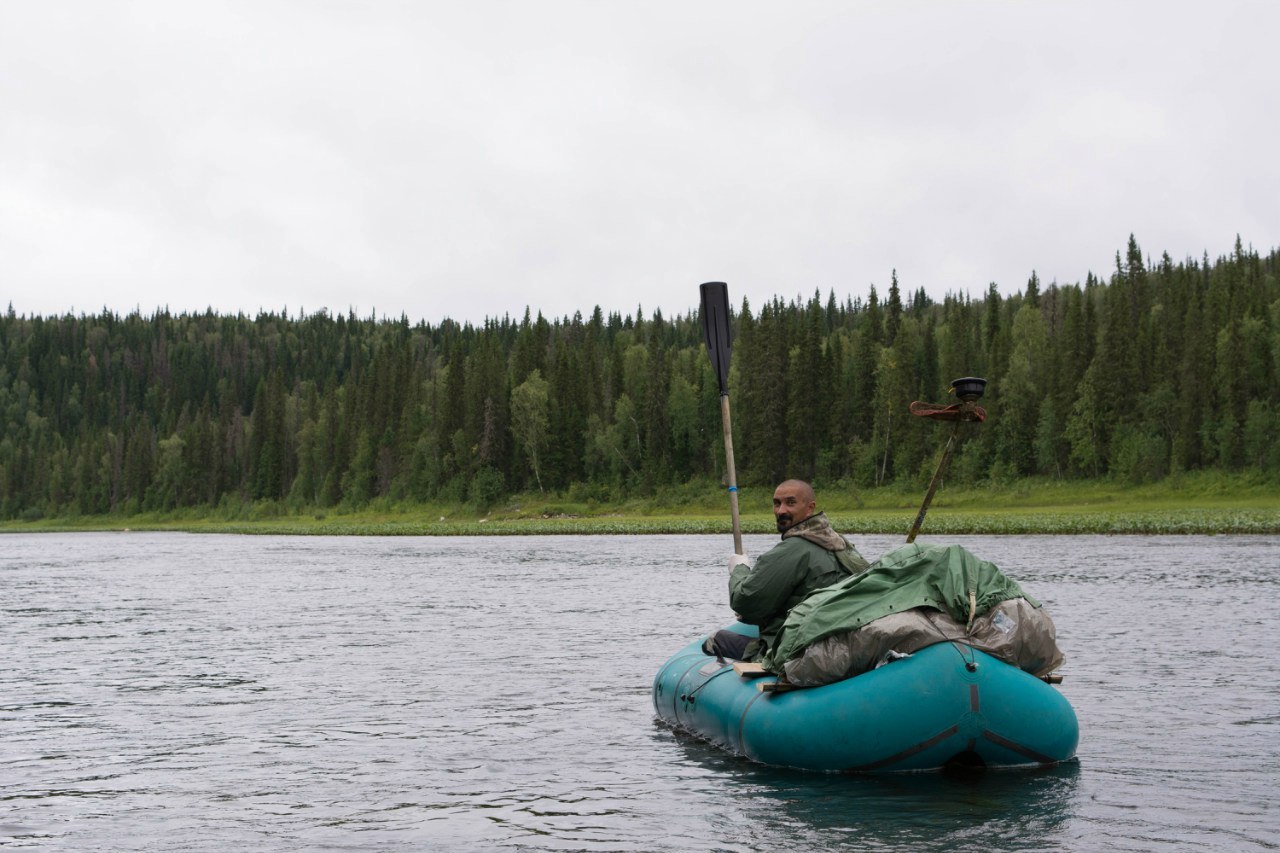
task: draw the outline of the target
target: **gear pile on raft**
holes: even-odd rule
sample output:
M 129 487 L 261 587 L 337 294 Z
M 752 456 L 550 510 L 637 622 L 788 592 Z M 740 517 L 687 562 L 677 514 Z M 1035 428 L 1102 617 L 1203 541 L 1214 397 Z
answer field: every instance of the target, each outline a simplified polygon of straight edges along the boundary
M 1046 676 L 1061 666 L 1065 658 L 1056 645 L 1056 631 L 1047 610 L 990 562 L 984 561 L 959 545 L 932 545 L 908 544 L 889 552 L 863 573 L 849 577 L 811 595 L 791 609 L 774 645 L 762 659 L 764 670 L 782 675 L 792 685 L 813 687 L 844 680 L 939 642 L 961 642 L 1036 676 Z

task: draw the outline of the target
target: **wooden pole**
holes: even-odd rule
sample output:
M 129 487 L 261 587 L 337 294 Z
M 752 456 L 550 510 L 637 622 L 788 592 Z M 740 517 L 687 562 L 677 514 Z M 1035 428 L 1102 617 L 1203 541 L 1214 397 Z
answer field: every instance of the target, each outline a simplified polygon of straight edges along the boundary
M 744 554 L 740 521 L 738 495 L 732 438 L 730 410 L 728 394 L 722 394 L 721 399 L 721 405 L 726 461 L 726 475 L 730 501 L 732 529 L 736 554 Z
M 957 421 L 944 448 L 943 453 L 929 486 L 926 495 L 906 541 L 909 545 L 914 541 L 920 530 L 931 502 L 942 477 L 944 471 L 948 463 L 960 422 Z

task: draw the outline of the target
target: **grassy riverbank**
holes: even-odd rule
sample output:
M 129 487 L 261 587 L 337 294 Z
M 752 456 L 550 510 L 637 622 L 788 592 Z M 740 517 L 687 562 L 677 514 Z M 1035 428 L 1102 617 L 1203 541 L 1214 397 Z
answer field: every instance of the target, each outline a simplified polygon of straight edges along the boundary
M 730 528 L 725 494 L 709 483 L 670 488 L 656 497 L 615 503 L 548 495 L 523 495 L 483 512 L 469 506 L 372 504 L 359 510 L 291 508 L 278 504 L 240 504 L 167 513 L 43 519 L 32 522 L 0 522 L 0 532 L 136 530 L 309 535 L 465 535 L 727 533 Z M 1280 487 L 1249 475 L 1210 474 L 1171 478 L 1156 484 L 1129 486 L 1103 482 L 1021 481 L 1012 484 L 939 490 L 921 534 L 1181 534 L 1280 533 Z M 923 491 L 888 489 L 858 491 L 827 488 L 820 491 L 819 504 L 841 530 L 853 533 L 907 533 L 923 498 Z M 750 533 L 773 533 L 769 488 L 744 488 L 740 494 L 743 530 Z

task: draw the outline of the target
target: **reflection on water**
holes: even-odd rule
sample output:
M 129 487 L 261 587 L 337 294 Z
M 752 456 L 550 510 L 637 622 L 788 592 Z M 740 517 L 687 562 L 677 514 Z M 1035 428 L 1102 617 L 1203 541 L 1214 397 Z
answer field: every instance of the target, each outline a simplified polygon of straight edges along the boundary
M 670 730 L 654 721 L 648 687 L 662 661 L 694 636 L 728 621 L 722 537 L 552 537 L 380 539 L 89 534 L 0 537 L 0 847 L 13 848 L 200 850 L 212 849 L 705 850 L 1084 850 L 1273 849 L 1280 830 L 1275 794 L 1280 763 L 1280 570 L 1280 537 L 956 537 L 963 545 L 999 565 L 1051 608 L 1067 658 L 1063 690 L 1081 718 L 1080 762 L 1046 770 L 871 777 L 815 774 L 761 767 Z M 902 537 L 858 537 L 859 550 L 871 558 L 898 544 Z M 746 537 L 753 555 L 771 547 L 775 537 Z
M 734 757 L 682 733 L 673 735 L 686 759 L 725 781 L 724 791 L 736 804 L 736 819 L 720 826 L 725 839 L 738 838 L 747 848 L 765 826 L 770 836 L 793 839 L 796 849 L 928 850 L 965 848 L 1006 850 L 1050 848 L 1072 816 L 1081 769 L 1077 760 L 1053 767 L 998 771 L 865 775 L 823 774 L 760 766 Z

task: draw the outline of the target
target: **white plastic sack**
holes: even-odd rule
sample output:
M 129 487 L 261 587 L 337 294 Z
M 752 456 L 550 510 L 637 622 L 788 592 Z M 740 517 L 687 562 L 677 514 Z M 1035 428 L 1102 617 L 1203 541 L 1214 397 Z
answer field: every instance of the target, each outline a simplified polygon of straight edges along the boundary
M 997 658 L 1038 676 L 1046 675 L 1061 666 L 1065 658 L 1056 645 L 1056 630 L 1045 608 L 1035 608 L 1022 597 L 1001 602 L 974 620 L 971 629 L 941 611 L 924 607 L 882 617 L 858 629 L 833 635 L 808 646 L 802 655 L 784 663 L 785 678 L 799 686 L 817 686 L 852 677 L 872 669 L 891 651 L 906 655 L 940 642 L 957 641 L 977 648 Z

